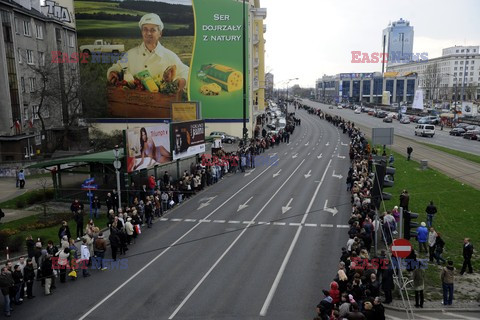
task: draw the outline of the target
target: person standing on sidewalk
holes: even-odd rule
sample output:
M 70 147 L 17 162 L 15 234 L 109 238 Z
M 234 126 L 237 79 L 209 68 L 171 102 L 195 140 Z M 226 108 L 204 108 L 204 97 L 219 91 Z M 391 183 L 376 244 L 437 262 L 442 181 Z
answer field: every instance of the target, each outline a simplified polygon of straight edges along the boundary
M 437 209 L 432 200 L 430 203 L 426 208 L 427 218 L 427 224 L 428 228 L 432 227 L 433 225 L 433 220 L 434 216 L 437 212 Z
M 0 287 L 2 294 L 4 298 L 4 313 L 6 317 L 10 317 L 11 315 L 11 311 L 13 311 L 13 308 L 11 308 L 10 291 L 11 289 L 14 285 L 14 281 L 11 273 L 5 265 L 1 270 L 0 279 Z
M 441 277 L 443 293 L 443 305 L 452 305 L 453 300 L 454 284 L 454 275 L 455 269 L 453 266 L 453 261 L 449 260 L 446 267 L 443 268 L 441 273 Z
M 27 258 L 27 264 L 24 269 L 24 280 L 26 283 L 27 293 L 27 297 L 28 299 L 32 299 L 36 296 L 33 295 L 33 284 L 35 279 L 35 275 L 33 263 L 31 258 Z
M 18 177 L 20 189 L 23 189 L 25 185 L 25 174 L 23 169 L 22 168 L 18 174 Z
M 473 253 L 473 246 L 470 242 L 470 238 L 465 238 L 464 241 L 463 252 L 463 256 L 464 260 L 462 268 L 460 274 L 463 275 L 468 267 L 468 273 L 473 273 L 473 269 L 472 267 L 471 260 Z
M 88 267 L 90 256 L 90 251 L 87 244 L 87 239 L 84 238 L 82 241 L 81 250 L 81 266 L 83 277 L 87 277 L 91 275 L 90 274 L 88 271 Z
M 417 307 L 423 308 L 424 300 L 424 277 L 425 273 L 423 269 L 424 268 L 418 267 L 414 269 L 412 274 L 413 286 L 415 293 L 415 307 L 419 308 Z
M 410 161 L 412 152 L 413 152 L 413 148 L 409 145 L 407 148 L 407 152 L 408 158 L 407 156 L 407 161 Z
M 400 202 L 399 206 L 403 208 L 404 211 L 409 211 L 409 207 L 408 209 L 409 203 L 409 195 L 407 190 L 405 189 L 404 189 L 401 194 L 400 197 Z
M 436 260 L 437 264 L 440 264 L 440 261 L 442 261 L 442 263 L 446 263 L 445 259 L 440 255 L 442 255 L 445 244 L 445 243 L 441 237 L 441 233 L 439 231 L 437 234 L 435 245 L 435 252 L 434 256 Z

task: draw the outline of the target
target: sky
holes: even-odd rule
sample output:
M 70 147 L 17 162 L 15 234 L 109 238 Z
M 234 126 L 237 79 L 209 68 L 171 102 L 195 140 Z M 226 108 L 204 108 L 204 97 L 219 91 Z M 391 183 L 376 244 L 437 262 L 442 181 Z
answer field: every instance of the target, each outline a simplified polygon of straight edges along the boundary
M 389 22 L 396 21 L 402 18 L 410 22 L 414 29 L 414 52 L 427 52 L 430 59 L 441 56 L 442 49 L 458 45 L 473 45 L 480 46 L 480 0 L 404 0 L 400 1 L 382 0 L 260 0 L 261 7 L 267 9 L 267 17 L 265 21 L 267 31 L 264 35 L 266 40 L 265 49 L 266 71 L 274 74 L 275 87 L 285 88 L 288 79 L 300 78 L 290 82 L 289 86 L 298 84 L 302 87 L 314 87 L 316 79 L 321 78 L 324 74 L 329 75 L 345 72 L 381 72 L 381 63 L 371 64 L 351 63 L 352 57 L 351 51 L 371 52 L 382 52 L 382 32 Z

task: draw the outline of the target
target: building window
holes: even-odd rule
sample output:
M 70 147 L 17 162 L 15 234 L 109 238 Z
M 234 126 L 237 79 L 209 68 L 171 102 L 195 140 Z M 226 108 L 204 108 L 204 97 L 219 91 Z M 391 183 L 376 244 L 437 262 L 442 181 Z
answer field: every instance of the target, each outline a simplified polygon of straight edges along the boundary
M 473 76 L 473 72 L 470 72 L 470 76 Z
M 32 105 L 32 119 L 34 120 L 38 120 L 39 118 L 38 114 L 39 108 L 39 106 L 38 105 L 34 105 L 33 107 Z
M 69 35 L 69 45 L 71 48 L 75 47 L 74 39 L 74 35 Z
M 35 144 L 37 145 L 41 145 L 41 133 L 37 133 L 35 136 Z
M 474 64 L 475 61 L 473 60 L 472 59 L 471 64 Z
M 459 50 L 457 48 L 456 53 L 459 53 Z
M 459 64 L 458 63 L 458 61 L 455 61 L 455 65 Z
M 28 50 L 26 50 L 27 54 L 27 63 L 30 64 L 34 64 L 33 55 L 33 51 L 31 50 L 26 49 Z
M 460 71 L 464 70 L 463 69 L 463 67 L 460 67 Z
M 460 64 L 463 65 L 463 62 L 465 61 L 460 61 Z
M 469 49 L 466 49 L 466 52 L 469 53 Z
M 36 78 L 29 78 L 30 93 L 31 92 L 35 92 L 36 88 Z
M 457 67 L 454 67 L 454 70 L 457 70 Z
M 19 25 L 19 21 L 16 17 L 14 20 L 15 27 L 15 31 L 17 35 L 18 34 L 20 33 L 19 29 L 20 31 Z
M 29 119 L 28 104 L 24 104 L 23 114 L 23 118 L 26 123 Z
M 44 52 L 40 52 L 38 53 L 39 55 L 39 65 L 41 66 L 45 66 L 45 56 Z
M 457 75 L 456 71 L 453 75 L 456 77 Z
M 474 70 L 474 68 L 475 67 L 471 66 L 471 70 Z
M 468 65 L 469 63 L 469 61 L 466 61 L 465 64 Z
M 461 53 L 464 53 L 465 50 L 463 49 L 462 48 Z
M 30 25 L 30 21 L 23 21 L 23 25 L 24 33 L 25 36 L 31 36 Z
M 61 42 L 61 30 L 59 28 L 55 28 L 56 41 L 59 42 Z
M 23 93 L 27 92 L 25 90 L 25 81 L 24 77 L 21 77 L 21 89 L 22 93 Z
M 36 37 L 39 39 L 43 39 L 43 26 L 38 24 L 36 24 Z
M 50 114 L 49 116 L 49 110 L 47 106 L 48 105 L 44 105 L 43 109 L 42 110 L 42 114 L 43 118 L 49 118 Z
M 21 50 L 19 47 L 18 52 L 18 60 L 19 64 L 22 64 L 22 57 Z

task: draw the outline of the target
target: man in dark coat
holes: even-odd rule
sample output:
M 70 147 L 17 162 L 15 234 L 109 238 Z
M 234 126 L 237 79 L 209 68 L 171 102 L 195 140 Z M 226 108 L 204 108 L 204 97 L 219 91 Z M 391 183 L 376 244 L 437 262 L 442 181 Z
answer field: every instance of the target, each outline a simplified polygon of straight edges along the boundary
M 11 311 L 13 311 L 13 308 L 11 308 L 10 291 L 11 289 L 14 285 L 14 281 L 12 275 L 10 271 L 8 271 L 7 267 L 2 267 L 0 275 L 0 287 L 2 294 L 4 297 L 4 312 L 5 316 L 10 317 L 11 315 Z
M 460 274 L 463 275 L 468 267 L 468 273 L 473 273 L 473 269 L 472 267 L 471 260 L 473 253 L 473 246 L 470 242 L 470 238 L 466 238 L 464 239 L 463 256 L 464 260 L 462 268 Z
M 409 211 L 408 207 L 409 205 L 409 195 L 407 189 L 403 190 L 400 196 L 400 204 L 399 206 L 403 208 L 404 211 Z
M 426 208 L 427 218 L 427 224 L 428 228 L 432 227 L 433 225 L 433 220 L 434 216 L 437 212 L 437 209 L 432 200 L 429 204 Z
M 391 266 L 386 269 L 383 270 L 382 275 L 382 290 L 384 291 L 385 297 L 385 301 L 384 303 L 388 304 L 392 302 L 392 291 L 394 287 L 393 276 L 393 270 Z

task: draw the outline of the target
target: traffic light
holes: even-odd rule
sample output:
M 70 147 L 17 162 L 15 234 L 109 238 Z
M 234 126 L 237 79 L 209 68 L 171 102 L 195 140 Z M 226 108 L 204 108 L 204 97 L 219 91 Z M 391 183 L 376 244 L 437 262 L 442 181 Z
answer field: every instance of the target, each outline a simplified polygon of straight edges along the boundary
M 376 208 L 379 209 L 380 205 L 383 200 L 390 200 L 392 197 L 391 193 L 382 192 L 384 188 L 393 187 L 394 185 L 394 180 L 395 168 L 391 167 L 387 167 L 385 160 L 380 160 L 380 162 L 375 164 L 375 169 L 374 184 L 372 190 L 372 201 Z
M 412 237 L 416 237 L 417 235 L 417 231 L 416 231 L 419 226 L 419 222 L 412 221 L 412 219 L 417 219 L 419 215 L 420 214 L 412 212 L 406 211 L 404 211 L 403 214 L 404 222 L 403 226 L 404 230 L 404 238 L 408 240 Z

